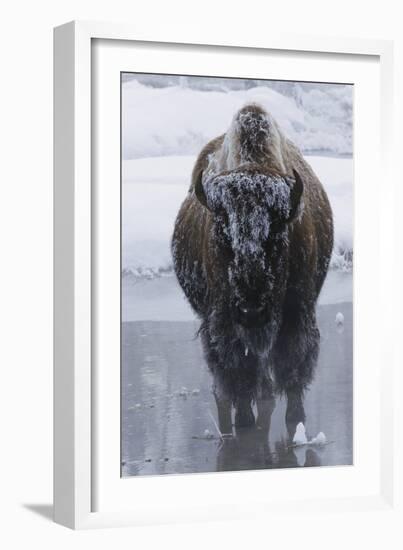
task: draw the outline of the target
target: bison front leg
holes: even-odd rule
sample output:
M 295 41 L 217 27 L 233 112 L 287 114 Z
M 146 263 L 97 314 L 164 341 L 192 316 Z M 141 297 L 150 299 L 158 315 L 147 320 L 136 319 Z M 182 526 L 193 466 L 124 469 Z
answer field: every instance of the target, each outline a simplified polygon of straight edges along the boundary
M 217 408 L 219 428 L 220 432 L 224 435 L 232 435 L 232 404 L 233 402 L 232 395 L 227 386 L 226 381 L 224 365 L 217 348 L 217 344 L 211 339 L 210 332 L 208 325 L 204 323 L 200 331 L 203 348 L 206 361 L 213 378 L 213 392 Z
M 242 428 L 248 428 L 255 425 L 255 418 L 252 408 L 252 397 L 251 393 L 245 393 L 240 391 L 237 383 L 234 383 L 233 376 L 226 371 L 221 369 L 214 373 L 214 384 L 213 391 L 215 398 L 217 407 L 220 431 L 224 434 L 232 434 L 232 405 L 234 406 L 235 412 L 235 426 L 237 429 Z
M 271 419 L 272 414 L 275 407 L 275 399 L 272 382 L 269 377 L 265 377 L 263 381 L 259 385 L 256 400 L 257 409 L 257 413 L 256 426 L 260 429 L 267 433 L 270 431 Z
M 312 381 L 318 357 L 320 335 L 317 327 L 315 313 L 296 315 L 295 310 L 292 316 L 283 323 L 273 350 L 273 364 L 277 384 L 280 390 L 285 393 L 287 398 L 286 419 L 287 431 L 291 439 L 299 422 L 305 423 L 304 393 Z
M 232 400 L 225 395 L 214 385 L 213 392 L 216 403 L 217 408 L 219 428 L 222 435 L 232 435 Z
M 241 397 L 237 398 L 235 405 L 235 424 L 236 428 L 249 428 L 255 426 L 255 417 L 252 409 L 251 396 Z
M 294 436 L 296 429 L 297 425 L 302 422 L 304 425 L 306 418 L 305 411 L 303 401 L 304 397 L 303 392 L 300 388 L 294 388 L 286 390 L 287 399 L 286 418 L 285 417 L 287 429 L 290 439 Z

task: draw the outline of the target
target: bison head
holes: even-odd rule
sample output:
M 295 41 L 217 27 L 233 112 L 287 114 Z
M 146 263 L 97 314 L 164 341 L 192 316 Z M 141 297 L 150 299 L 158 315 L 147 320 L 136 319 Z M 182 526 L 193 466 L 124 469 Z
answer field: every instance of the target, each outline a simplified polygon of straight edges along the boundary
M 229 307 L 236 324 L 246 329 L 253 329 L 276 323 L 284 293 L 287 271 L 288 237 L 290 222 L 295 219 L 299 211 L 303 189 L 303 184 L 298 174 L 294 170 L 293 177 L 275 174 L 262 173 L 258 166 L 247 165 L 236 170 L 200 178 L 195 187 L 195 192 L 198 199 L 212 214 L 212 221 L 213 242 L 216 249 L 216 256 L 223 265 L 225 274 L 230 290 Z

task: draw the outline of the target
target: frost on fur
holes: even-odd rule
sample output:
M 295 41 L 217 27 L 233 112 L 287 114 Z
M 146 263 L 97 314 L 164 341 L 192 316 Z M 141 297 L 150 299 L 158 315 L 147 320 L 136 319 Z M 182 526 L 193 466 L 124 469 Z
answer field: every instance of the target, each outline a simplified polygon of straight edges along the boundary
M 291 211 L 290 196 L 290 185 L 285 179 L 278 176 L 268 176 L 261 174 L 252 176 L 246 173 L 239 172 L 234 174 L 214 178 L 214 182 L 208 179 L 204 184 L 209 205 L 213 211 L 223 210 L 228 217 L 229 224 L 223 229 L 230 242 L 232 249 L 236 256 L 248 255 L 257 258 L 264 254 L 263 246 L 269 237 L 271 223 L 273 219 L 287 220 Z
M 260 106 L 251 103 L 236 113 L 226 134 L 207 144 L 200 154 L 193 171 L 191 189 L 178 214 L 172 241 L 174 268 L 179 282 L 189 302 L 201 320 L 200 333 L 207 363 L 213 375 L 214 387 L 222 433 L 230 432 L 228 406 L 235 406 L 235 423 L 239 426 L 249 425 L 255 421 L 251 403 L 256 402 L 259 417 L 259 403 L 272 399 L 276 391 L 286 393 L 288 399 L 286 422 L 292 437 L 299 422 L 304 422 L 303 395 L 312 380 L 319 351 L 319 335 L 315 312 L 316 302 L 328 268 L 333 244 L 333 223 L 330 205 L 322 185 L 296 146 L 284 137 L 272 117 Z

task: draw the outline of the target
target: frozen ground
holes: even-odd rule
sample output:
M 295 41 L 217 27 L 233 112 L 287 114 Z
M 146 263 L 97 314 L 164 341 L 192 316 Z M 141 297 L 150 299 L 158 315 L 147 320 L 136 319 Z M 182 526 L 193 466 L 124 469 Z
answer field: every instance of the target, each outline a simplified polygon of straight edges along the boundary
M 195 321 L 142 320 L 122 324 L 122 476 L 202 472 L 307 466 L 352 465 L 352 393 L 353 389 L 352 370 L 352 303 L 345 302 L 318 306 L 318 319 L 321 332 L 321 348 L 315 380 L 306 397 L 306 425 L 308 440 L 323 431 L 329 443 L 325 446 L 293 448 L 287 440 L 286 435 L 284 399 L 279 400 L 272 417 L 272 423 L 268 439 L 257 430 L 245 430 L 235 439 L 222 442 L 218 439 L 214 421 L 216 410 L 213 396 L 210 391 L 211 379 L 204 362 L 199 340 L 194 338 L 199 324 Z M 340 311 L 344 317 L 344 324 L 340 327 L 334 321 Z
M 124 277 L 122 283 L 122 322 L 137 321 L 194 321 L 194 315 L 174 275 L 166 275 L 161 277 L 147 278 Z M 352 273 L 334 270 L 329 272 L 319 299 L 319 305 L 352 302 Z

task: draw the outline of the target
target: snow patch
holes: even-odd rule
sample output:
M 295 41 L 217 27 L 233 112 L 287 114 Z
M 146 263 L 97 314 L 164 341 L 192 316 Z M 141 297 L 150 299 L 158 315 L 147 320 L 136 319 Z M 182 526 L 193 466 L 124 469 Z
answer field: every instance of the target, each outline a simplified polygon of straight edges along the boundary
M 211 430 L 205 429 L 203 435 L 205 439 L 213 439 L 214 437 L 214 435 L 209 431 Z
M 321 446 L 326 445 L 327 441 L 326 435 L 322 432 L 319 432 L 316 437 L 311 438 L 313 439 L 308 440 L 306 434 L 306 430 L 304 425 L 301 421 L 297 426 L 293 439 L 293 443 L 295 446 L 316 445 Z
M 307 444 L 308 441 L 306 436 L 306 432 L 304 424 L 301 422 L 296 426 L 296 431 L 293 438 L 293 443 L 296 445 L 303 445 Z
M 336 315 L 335 319 L 335 323 L 338 325 L 343 325 L 344 323 L 344 315 L 340 312 L 339 311 Z
M 319 432 L 317 436 L 313 438 L 309 441 L 309 444 L 314 445 L 324 445 L 327 443 L 327 439 L 324 433 L 323 432 Z

